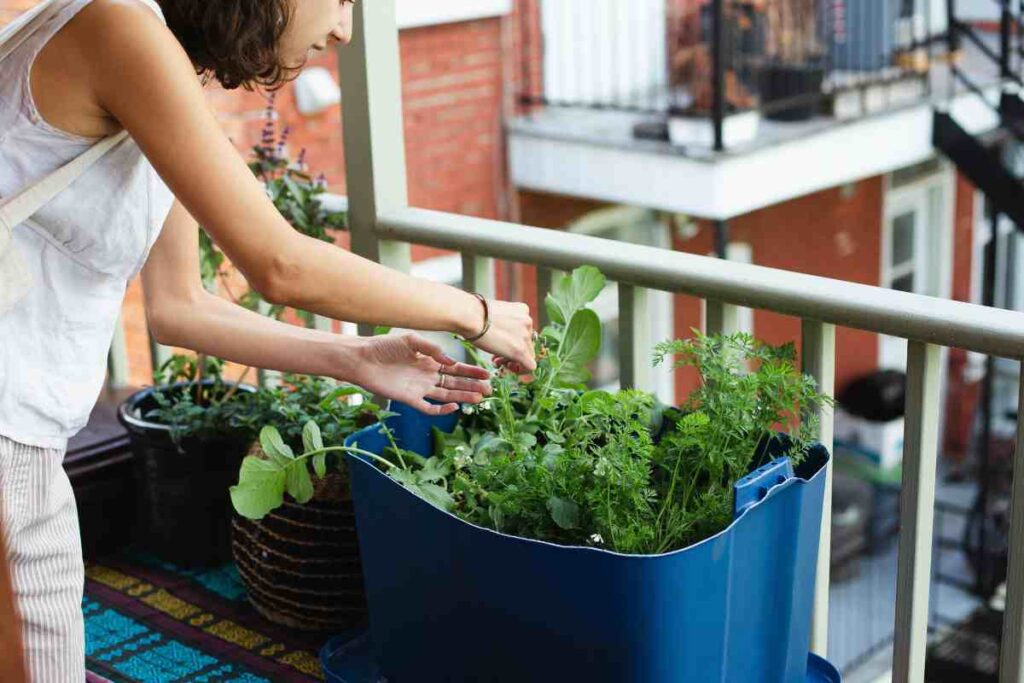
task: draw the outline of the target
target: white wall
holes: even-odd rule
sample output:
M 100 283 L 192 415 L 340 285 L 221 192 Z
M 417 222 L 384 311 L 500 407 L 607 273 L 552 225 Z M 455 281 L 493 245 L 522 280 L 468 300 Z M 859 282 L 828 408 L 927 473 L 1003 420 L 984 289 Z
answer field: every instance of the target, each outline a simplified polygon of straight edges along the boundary
M 399 28 L 408 28 L 456 22 L 508 14 L 511 10 L 512 0 L 396 0 L 396 17 Z
M 998 21 L 1000 17 L 999 3 L 992 0 L 956 0 L 955 7 L 955 11 L 958 19 L 971 21 L 978 20 L 987 20 Z
M 545 95 L 551 101 L 620 101 L 626 104 L 632 99 L 648 98 L 663 89 L 667 80 L 666 57 L 666 12 L 664 0 L 549 0 L 541 4 L 541 19 L 544 38 L 544 63 Z

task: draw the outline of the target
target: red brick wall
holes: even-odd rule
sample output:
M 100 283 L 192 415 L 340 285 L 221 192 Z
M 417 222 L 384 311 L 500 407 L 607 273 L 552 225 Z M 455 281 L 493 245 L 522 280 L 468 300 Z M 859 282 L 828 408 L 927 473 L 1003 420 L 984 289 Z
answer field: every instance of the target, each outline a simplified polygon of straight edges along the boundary
M 959 349 L 951 349 L 949 356 L 949 377 L 944 452 L 955 459 L 962 460 L 967 454 L 975 411 L 980 395 L 980 383 L 967 384 L 962 380 L 967 353 Z M 952 299 L 971 302 L 972 261 L 974 235 L 975 189 L 963 176 L 957 175 L 953 254 L 953 274 Z
M 975 203 L 974 198 L 976 189 L 965 177 L 957 174 L 953 252 L 952 299 L 969 303 L 971 299 L 972 259 L 973 252 Z
M 875 285 L 879 283 L 882 201 L 882 178 L 876 177 L 854 184 L 847 196 L 837 187 L 735 218 L 729 224 L 729 241 L 750 243 L 755 264 Z M 593 202 L 523 191 L 519 196 L 520 213 L 524 223 L 557 228 L 601 205 Z M 875 369 L 877 362 L 877 335 L 842 328 L 837 331 L 837 387 L 854 376 Z M 797 319 L 763 311 L 754 311 L 754 335 L 773 344 L 794 341 L 799 345 L 800 324 Z M 690 330 L 701 326 L 701 301 L 692 297 L 677 296 L 675 310 L 675 333 L 677 337 L 689 336 Z M 698 233 L 690 239 L 674 238 L 674 249 L 706 256 L 714 251 L 714 229 L 711 223 L 701 220 Z M 696 385 L 695 373 L 679 372 L 677 376 L 677 396 L 686 396 Z M 527 283 L 532 282 L 532 272 L 524 268 Z
M 729 222 L 729 241 L 750 243 L 754 264 L 873 285 L 879 284 L 882 200 L 882 178 L 876 177 L 853 184 L 847 193 L 836 187 L 740 217 Z M 878 335 L 846 328 L 837 328 L 836 386 L 840 387 L 854 376 L 873 370 L 877 363 Z M 766 311 L 757 310 L 754 314 L 754 335 L 772 344 L 793 341 L 800 345 L 800 320 Z M 683 335 L 701 323 L 699 301 L 688 297 L 679 297 L 676 308 L 676 334 Z M 676 249 L 706 255 L 713 250 L 714 227 L 702 222 L 698 236 L 688 241 L 677 240 Z M 678 375 L 677 392 L 683 397 L 695 387 L 696 377 L 691 373 Z

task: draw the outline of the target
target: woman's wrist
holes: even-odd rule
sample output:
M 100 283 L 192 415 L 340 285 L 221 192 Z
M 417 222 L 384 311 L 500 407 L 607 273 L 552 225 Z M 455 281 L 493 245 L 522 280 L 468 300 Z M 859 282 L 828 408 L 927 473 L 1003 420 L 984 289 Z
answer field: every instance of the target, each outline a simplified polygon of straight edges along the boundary
M 458 296 L 458 304 L 451 309 L 455 315 L 449 326 L 450 331 L 464 338 L 476 337 L 483 330 L 485 322 L 485 312 L 484 307 L 480 300 L 472 294 L 453 287 Z
M 358 370 L 363 366 L 362 360 L 369 338 L 353 335 L 338 334 L 331 332 L 314 331 L 319 333 L 318 346 L 323 351 L 321 355 L 324 371 L 318 374 L 331 377 L 336 380 L 348 383 L 358 384 L 360 379 Z

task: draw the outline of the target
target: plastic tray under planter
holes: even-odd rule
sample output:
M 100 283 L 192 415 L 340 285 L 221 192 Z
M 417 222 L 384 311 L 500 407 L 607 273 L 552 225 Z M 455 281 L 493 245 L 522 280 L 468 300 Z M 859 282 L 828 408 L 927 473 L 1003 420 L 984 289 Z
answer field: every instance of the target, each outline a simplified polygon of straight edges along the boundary
M 323 653 L 331 680 L 362 681 L 382 676 L 393 683 L 448 681 L 553 681 L 624 682 L 711 681 L 781 683 L 840 680 L 836 671 L 808 652 L 815 572 L 828 451 L 817 445 L 795 474 L 787 458 L 772 460 L 736 485 L 737 514 L 731 527 L 686 549 L 655 556 L 622 555 L 602 549 L 564 546 L 510 536 L 472 525 L 435 507 L 400 486 L 365 458 L 348 456 L 370 618 L 370 633 L 363 639 L 350 640 L 348 661 L 355 665 L 360 654 L 376 667 L 344 678 L 345 647 Z M 397 403 L 388 422 L 401 446 L 428 456 L 432 451 L 431 427 L 453 430 L 457 417 L 431 418 Z M 388 442 L 376 424 L 349 437 L 346 442 L 380 453 Z
M 155 389 L 182 388 L 188 383 L 182 382 L 167 387 L 151 387 L 131 395 L 118 407 L 118 419 L 129 432 L 139 499 L 139 527 L 135 535 L 140 545 L 165 561 L 188 567 L 207 566 L 231 560 L 230 532 L 231 506 L 228 490 L 237 480 L 241 461 L 249 446 L 250 439 L 228 437 L 210 440 L 189 437 L 182 440 L 180 451 L 171 439 L 169 426 L 145 419 L 142 415 L 159 406 L 153 396 Z M 242 384 L 238 391 L 254 392 L 256 387 Z

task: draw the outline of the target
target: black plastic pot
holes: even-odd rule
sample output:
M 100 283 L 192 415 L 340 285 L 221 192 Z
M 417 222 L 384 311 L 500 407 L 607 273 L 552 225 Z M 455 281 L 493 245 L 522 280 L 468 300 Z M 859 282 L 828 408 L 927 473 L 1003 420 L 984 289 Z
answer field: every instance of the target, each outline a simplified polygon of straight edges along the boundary
M 797 65 L 768 62 L 762 66 L 760 77 L 760 90 L 763 114 L 768 119 L 780 121 L 797 121 L 809 119 L 817 113 L 820 103 L 825 71 L 824 64 L 814 63 Z
M 208 566 L 229 560 L 231 556 L 230 541 L 231 507 L 228 488 L 236 483 L 241 462 L 251 442 L 247 436 L 232 434 L 206 439 L 186 436 L 178 445 L 171 440 L 170 427 L 144 418 L 148 411 L 160 407 L 153 395 L 155 391 L 165 392 L 183 389 L 188 383 L 183 382 L 168 386 L 149 388 L 134 394 L 121 403 L 118 409 L 118 419 L 129 432 L 138 489 L 139 511 L 136 535 L 139 545 L 163 560 L 187 567 Z M 255 392 L 257 387 L 242 384 L 238 391 Z M 206 380 L 203 385 L 211 385 L 214 380 Z

